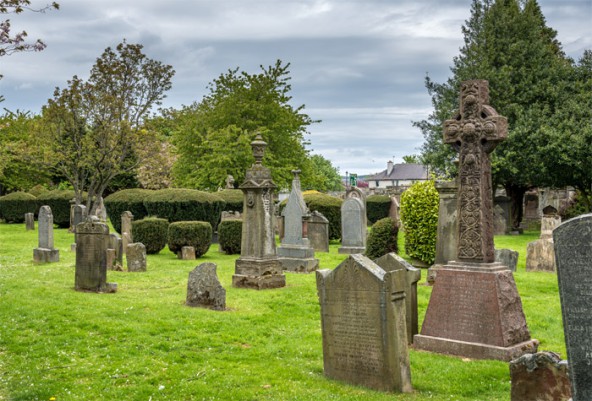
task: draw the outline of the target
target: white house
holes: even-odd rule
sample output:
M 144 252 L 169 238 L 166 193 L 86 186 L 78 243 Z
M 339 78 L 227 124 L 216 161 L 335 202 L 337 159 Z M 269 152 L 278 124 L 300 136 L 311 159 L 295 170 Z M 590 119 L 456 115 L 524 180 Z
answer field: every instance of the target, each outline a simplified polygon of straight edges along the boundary
M 368 176 L 366 179 L 369 185 L 369 189 L 378 188 L 409 186 L 418 181 L 428 180 L 428 171 L 427 166 L 419 164 L 395 164 L 391 161 L 387 161 L 387 169 L 372 176 Z

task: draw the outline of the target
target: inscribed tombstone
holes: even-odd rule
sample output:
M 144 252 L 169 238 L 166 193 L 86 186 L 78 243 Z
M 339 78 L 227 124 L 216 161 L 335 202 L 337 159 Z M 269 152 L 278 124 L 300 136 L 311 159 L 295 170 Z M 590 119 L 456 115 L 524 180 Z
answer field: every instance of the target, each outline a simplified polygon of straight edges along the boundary
M 54 248 L 53 225 L 53 215 L 50 207 L 46 205 L 40 208 L 38 218 L 38 247 L 33 250 L 33 257 L 35 262 L 59 262 L 59 250 Z
M 85 222 L 81 223 L 76 226 L 76 257 L 75 280 L 75 290 L 80 291 L 103 292 L 115 292 L 117 288 L 117 284 L 106 283 L 107 261 L 107 252 L 109 241 L 109 230 L 107 225 L 89 217 Z
M 347 199 L 342 203 L 341 210 L 341 223 L 342 229 L 341 246 L 338 250 L 339 253 L 346 254 L 351 254 L 364 253 L 366 248 L 366 238 L 367 234 L 366 219 L 366 213 L 364 203 L 360 198 L 351 197 Z
M 126 260 L 127 264 L 128 272 L 146 272 L 146 249 L 144 244 L 137 242 L 139 243 L 134 243 L 128 244 L 126 252 Z
M 329 222 L 324 215 L 317 211 L 312 211 L 310 217 L 308 221 L 308 238 L 313 248 L 317 252 L 329 252 Z

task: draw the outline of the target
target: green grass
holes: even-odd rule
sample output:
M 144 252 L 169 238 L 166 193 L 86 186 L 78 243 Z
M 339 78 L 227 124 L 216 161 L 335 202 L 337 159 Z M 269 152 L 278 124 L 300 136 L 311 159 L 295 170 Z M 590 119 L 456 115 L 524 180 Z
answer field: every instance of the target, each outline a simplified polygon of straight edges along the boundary
M 119 283 L 116 294 L 79 293 L 73 290 L 75 256 L 69 249 L 74 237 L 65 230 L 55 230 L 55 243 L 60 252 L 60 263 L 37 265 L 32 262 L 32 251 L 37 245 L 37 232 L 26 232 L 23 225 L 0 224 L 0 400 L 96 400 L 460 400 L 509 400 L 510 384 L 508 363 L 494 361 L 477 361 L 410 350 L 414 394 L 386 394 L 324 378 L 319 308 L 314 274 L 287 274 L 286 288 L 260 291 L 232 288 L 231 282 L 236 256 L 222 255 L 213 245 L 205 256 L 196 261 L 182 261 L 165 249 L 159 255 L 148 255 L 148 271 L 144 273 L 108 272 L 108 281 Z M 532 336 L 540 340 L 544 349 L 565 353 L 555 274 L 524 272 L 524 258 L 526 243 L 537 238 L 537 232 L 516 237 L 496 237 L 497 246 L 517 249 L 521 255 L 516 279 Z M 188 273 L 198 264 L 207 261 L 217 263 L 219 279 L 227 291 L 227 311 L 219 312 L 184 306 Z M 345 257 L 337 253 L 338 243 L 332 243 L 330 253 L 316 253 L 322 269 L 336 267 Z M 419 285 L 420 322 L 425 312 L 432 288 Z

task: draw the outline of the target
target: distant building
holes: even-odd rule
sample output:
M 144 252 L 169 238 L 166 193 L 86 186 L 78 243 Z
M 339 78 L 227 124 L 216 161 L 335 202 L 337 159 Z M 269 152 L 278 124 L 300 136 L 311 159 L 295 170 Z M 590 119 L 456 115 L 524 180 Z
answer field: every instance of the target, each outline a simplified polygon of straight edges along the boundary
M 407 187 L 418 181 L 428 180 L 429 179 L 427 166 L 419 164 L 395 164 L 391 161 L 387 161 L 387 169 L 374 175 L 366 177 L 366 182 L 367 180 L 370 189 L 380 188 L 385 189 L 389 187 Z

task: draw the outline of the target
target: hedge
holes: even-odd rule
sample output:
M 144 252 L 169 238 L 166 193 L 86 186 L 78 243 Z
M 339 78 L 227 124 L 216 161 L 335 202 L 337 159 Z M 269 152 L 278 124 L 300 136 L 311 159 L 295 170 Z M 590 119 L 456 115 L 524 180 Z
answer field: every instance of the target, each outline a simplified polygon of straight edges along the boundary
M 115 230 L 121 234 L 121 216 L 124 211 L 130 211 L 133 215 L 135 220 L 141 220 L 148 216 L 148 213 L 144 204 L 144 199 L 155 191 L 136 188 L 134 189 L 127 189 L 116 192 L 108 196 L 104 200 L 104 204 L 107 210 L 107 214 Z
M 75 192 L 72 190 L 61 190 L 57 189 L 41 193 L 38 197 L 38 208 L 44 205 L 50 206 L 52 212 L 54 223 L 61 228 L 68 228 L 70 225 L 70 217 L 71 201 L 75 196 Z
M 227 220 L 221 222 L 218 227 L 218 238 L 220 246 L 220 250 L 228 254 L 240 254 L 241 250 L 242 230 L 242 220 Z
M 398 253 L 397 241 L 398 231 L 397 223 L 389 217 L 387 217 L 377 221 L 377 222 L 373 224 L 371 231 L 368 236 L 367 242 L 366 255 L 369 258 L 373 260 L 391 252 Z
M 389 213 L 391 204 L 391 197 L 384 195 L 371 195 L 366 198 L 367 216 L 368 224 L 373 224 L 380 220 L 384 218 L 389 217 Z
M 234 211 L 243 212 L 243 200 L 244 198 L 243 191 L 239 189 L 225 189 L 214 194 L 221 197 L 226 203 L 224 211 Z
M 134 221 L 132 223 L 132 229 L 134 242 L 140 242 L 144 244 L 146 249 L 146 254 L 157 254 L 165 247 L 167 242 L 169 222 L 165 219 L 153 217 L 148 217 L 143 219 Z
M 317 211 L 324 215 L 329 220 L 329 239 L 333 240 L 341 238 L 341 206 L 344 200 L 322 193 L 313 193 L 311 194 L 304 194 L 303 197 L 310 211 Z
M 24 217 L 25 213 L 35 213 L 37 209 L 37 198 L 29 193 L 23 192 L 14 192 L 1 197 L 0 198 L 0 218 L 4 219 L 8 223 L 23 223 L 25 219 Z
M 209 222 L 199 221 L 181 221 L 177 222 L 174 222 L 169 225 L 167 242 L 170 251 L 176 254 L 180 253 L 183 246 L 191 246 L 195 248 L 196 257 L 200 257 L 207 252 L 211 244 L 213 230 L 211 225 Z

